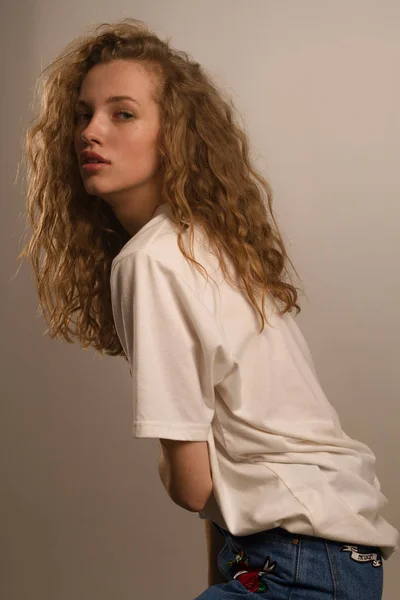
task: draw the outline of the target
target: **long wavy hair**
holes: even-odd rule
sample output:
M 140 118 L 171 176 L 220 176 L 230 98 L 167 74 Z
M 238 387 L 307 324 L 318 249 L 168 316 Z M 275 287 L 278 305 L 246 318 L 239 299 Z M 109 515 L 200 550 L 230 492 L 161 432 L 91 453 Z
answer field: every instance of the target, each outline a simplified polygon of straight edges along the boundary
M 138 60 L 156 79 L 156 97 L 161 117 L 159 152 L 161 157 L 162 197 L 171 206 L 171 217 L 177 229 L 179 247 L 185 258 L 207 273 L 193 255 L 194 224 L 202 226 L 226 280 L 243 291 L 260 316 L 262 332 L 266 321 L 264 302 L 267 293 L 280 302 L 280 315 L 295 309 L 300 313 L 297 291 L 290 278 L 287 262 L 294 266 L 287 255 L 272 209 L 272 193 L 270 185 L 250 163 L 248 137 L 234 119 L 235 110 L 232 101 L 220 91 L 203 68 L 186 53 L 172 48 L 169 39 L 163 41 L 142 22 L 134 19 L 125 19 L 117 22 L 102 24 L 72 41 L 39 76 L 36 89 L 40 102 L 39 114 L 30 122 L 24 136 L 23 161 L 27 159 L 27 223 L 32 229 L 32 236 L 17 259 L 29 255 L 34 271 L 40 306 L 51 338 L 63 338 L 70 344 L 74 335 L 84 350 L 91 345 L 101 354 L 125 356 L 114 325 L 111 301 L 110 277 L 112 261 L 131 237 L 106 202 L 87 193 L 83 184 L 73 143 L 75 123 L 74 109 L 83 79 L 93 65 L 119 59 Z M 182 234 L 189 228 L 190 253 L 184 248 Z M 237 272 L 232 279 L 226 264 L 227 256 Z

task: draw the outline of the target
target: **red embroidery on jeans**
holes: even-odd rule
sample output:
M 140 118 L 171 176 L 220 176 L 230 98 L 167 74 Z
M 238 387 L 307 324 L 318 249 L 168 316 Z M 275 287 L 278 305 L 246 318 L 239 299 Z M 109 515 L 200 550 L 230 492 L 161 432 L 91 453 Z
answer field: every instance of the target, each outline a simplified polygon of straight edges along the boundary
M 262 567 L 249 568 L 249 558 L 244 553 L 243 549 L 238 549 L 234 559 L 228 562 L 229 566 L 237 565 L 237 570 L 233 578 L 239 580 L 250 592 L 264 592 L 268 589 L 266 583 L 260 580 L 261 576 L 267 573 L 272 573 L 275 569 L 276 563 L 271 561 L 269 556 L 266 557 L 266 561 Z

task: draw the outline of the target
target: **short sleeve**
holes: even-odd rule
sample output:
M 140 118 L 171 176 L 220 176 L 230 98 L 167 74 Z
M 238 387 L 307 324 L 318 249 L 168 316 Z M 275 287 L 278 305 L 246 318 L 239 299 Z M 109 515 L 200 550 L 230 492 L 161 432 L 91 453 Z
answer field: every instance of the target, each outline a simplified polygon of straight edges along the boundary
M 193 441 L 207 441 L 215 409 L 215 379 L 221 379 L 225 367 L 224 354 L 219 329 L 211 312 L 179 274 L 158 260 L 139 250 L 120 259 L 112 268 L 113 309 L 117 332 L 130 364 L 132 379 L 133 407 L 133 437 L 152 437 Z

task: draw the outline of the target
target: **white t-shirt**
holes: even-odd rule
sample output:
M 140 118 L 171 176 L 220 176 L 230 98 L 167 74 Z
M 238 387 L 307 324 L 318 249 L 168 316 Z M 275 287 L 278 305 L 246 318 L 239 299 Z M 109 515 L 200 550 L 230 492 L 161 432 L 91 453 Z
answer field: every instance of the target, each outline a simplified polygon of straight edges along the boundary
M 269 323 L 259 335 L 260 318 L 244 294 L 225 281 L 217 259 L 209 250 L 205 236 L 197 225 L 194 241 L 194 256 L 213 278 L 207 281 L 183 255 L 178 246 L 177 232 L 170 217 L 170 206 L 162 204 L 149 222 L 127 242 L 113 262 L 110 280 L 113 314 L 117 333 L 130 364 L 133 396 L 133 438 L 163 438 L 192 441 L 208 441 L 214 491 L 199 518 L 211 519 L 234 535 L 242 536 L 277 527 L 299 534 L 307 534 L 352 544 L 379 546 L 385 559 L 397 548 L 398 532 L 380 515 L 386 501 L 375 473 L 375 456 L 367 446 L 352 439 L 343 432 L 337 415 L 321 388 L 307 343 L 290 313 L 279 317 L 271 295 L 266 298 L 266 312 Z

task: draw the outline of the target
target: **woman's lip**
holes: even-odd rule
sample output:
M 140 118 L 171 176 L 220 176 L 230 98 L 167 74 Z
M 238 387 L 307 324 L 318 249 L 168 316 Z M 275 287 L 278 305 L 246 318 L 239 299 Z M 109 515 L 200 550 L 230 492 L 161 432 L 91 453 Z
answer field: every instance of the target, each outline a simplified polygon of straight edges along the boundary
M 88 172 L 94 172 L 101 169 L 102 167 L 109 166 L 110 163 L 100 162 L 98 163 L 85 163 L 82 165 L 82 169 Z

